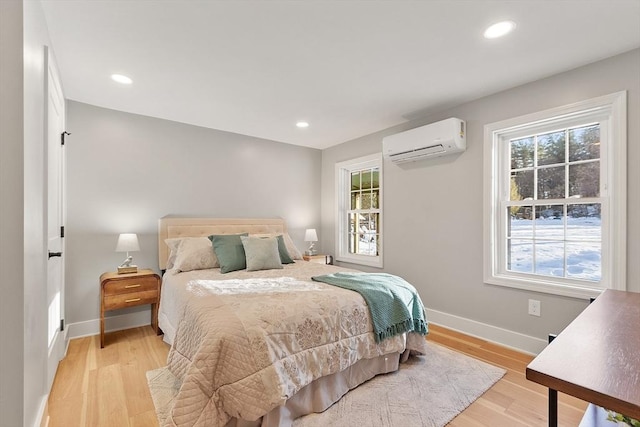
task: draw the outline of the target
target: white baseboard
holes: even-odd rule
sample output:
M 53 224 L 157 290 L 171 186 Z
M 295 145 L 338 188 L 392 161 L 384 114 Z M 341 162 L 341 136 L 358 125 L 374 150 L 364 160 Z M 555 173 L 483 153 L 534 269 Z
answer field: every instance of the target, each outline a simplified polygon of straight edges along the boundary
M 38 408 L 38 412 L 37 412 L 35 421 L 33 427 L 47 427 L 49 422 L 49 418 L 47 414 L 45 419 L 45 410 L 47 406 L 49 394 L 45 394 L 42 398 Z
M 68 324 L 64 331 L 65 348 L 63 357 L 66 357 L 68 351 L 70 339 L 69 332 Z
M 498 327 L 476 321 L 458 316 L 427 308 L 426 312 L 429 323 L 433 323 L 465 334 L 479 338 L 510 348 L 532 355 L 538 355 L 547 345 L 547 341 L 545 340 L 523 334 Z
M 138 327 L 151 324 L 151 310 L 149 310 L 107 317 L 105 319 L 105 332 L 110 332 Z M 71 339 L 100 334 L 100 319 L 92 319 L 92 320 L 73 323 L 68 323 L 68 338 Z

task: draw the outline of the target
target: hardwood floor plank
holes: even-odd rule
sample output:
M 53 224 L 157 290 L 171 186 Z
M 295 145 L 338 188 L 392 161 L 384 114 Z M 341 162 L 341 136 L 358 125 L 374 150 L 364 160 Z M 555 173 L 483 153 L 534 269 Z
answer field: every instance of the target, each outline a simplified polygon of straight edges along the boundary
M 152 410 L 134 416 L 129 419 L 129 427 L 158 427 L 158 422 L 157 417 L 154 409 L 150 409 Z
M 460 332 L 445 328 L 438 325 L 430 324 L 429 327 L 430 334 L 434 333 L 434 334 L 451 338 L 456 340 L 461 343 L 472 343 L 476 346 L 485 350 L 521 361 L 527 364 L 534 358 L 532 355 L 527 354 L 487 341 L 483 339 L 466 335 Z
M 76 399 L 62 399 L 54 401 L 49 401 L 48 406 L 49 420 L 48 427 L 58 427 L 81 426 L 86 426 L 86 394 L 82 394 Z
M 505 412 L 509 408 L 515 403 L 516 399 L 514 396 L 511 396 L 499 391 L 492 387 L 492 388 L 487 391 L 481 398 L 492 404 L 496 406 L 497 411 L 499 407 L 501 412 Z
M 128 364 L 121 367 L 121 371 L 123 376 L 123 385 L 127 392 L 127 396 L 126 401 L 127 411 L 130 416 L 134 416 L 154 409 L 153 403 L 151 397 L 146 381 L 145 372 L 150 369 L 141 369 L 139 365 L 135 364 Z
M 105 337 L 105 348 L 100 349 L 99 336 L 81 338 L 71 341 L 67 355 L 60 364 L 49 399 L 50 427 L 88 426 L 93 427 L 121 426 L 140 427 L 157 426 L 154 407 L 147 386 L 145 372 L 166 365 L 169 347 L 149 326 L 108 333 Z M 453 350 L 506 369 L 506 375 L 450 423 L 450 427 L 542 427 L 547 425 L 547 389 L 526 379 L 524 374 L 526 366 L 533 357 L 486 341 L 431 324 L 428 340 Z M 564 427 L 577 426 L 587 403 L 560 393 L 559 398 L 559 424 Z
M 463 353 L 486 362 L 506 368 L 518 370 L 524 365 L 525 367 L 528 362 L 525 363 L 519 360 L 513 358 L 508 355 L 486 350 L 478 346 L 462 343 L 457 340 L 444 335 L 438 335 L 432 336 L 429 333 L 428 340 L 429 340 L 442 344 L 449 348 Z
M 122 370 L 120 364 L 111 364 L 93 371 L 89 381 L 89 391 L 91 398 L 88 406 L 87 423 L 91 426 L 127 426 L 129 423 L 129 418 L 127 405 L 127 401 L 130 397 L 129 390 L 125 390 L 122 375 Z
M 481 398 L 476 401 L 454 419 L 449 425 L 452 426 L 467 426 L 472 425 L 485 427 L 488 426 L 523 427 L 527 427 L 527 424 L 523 423 L 518 417 L 514 417 L 503 412 L 501 408 L 486 399 Z
M 79 340 L 72 340 L 69 345 L 67 356 L 59 363 L 54 381 L 61 384 L 57 387 L 52 388 L 49 399 L 51 401 L 65 399 L 87 391 L 84 385 L 84 378 L 87 371 L 86 366 L 86 357 L 89 350 L 90 343 L 88 339 L 81 339 Z

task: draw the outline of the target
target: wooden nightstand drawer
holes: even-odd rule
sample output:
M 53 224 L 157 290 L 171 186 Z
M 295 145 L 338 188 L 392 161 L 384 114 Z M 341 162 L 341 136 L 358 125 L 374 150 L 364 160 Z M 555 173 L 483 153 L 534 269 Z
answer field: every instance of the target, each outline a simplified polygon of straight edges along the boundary
M 152 276 L 145 277 L 133 277 L 121 280 L 110 280 L 105 283 L 104 288 L 104 296 L 119 295 L 125 293 L 136 293 L 153 290 L 157 291 L 158 287 L 158 279 Z
M 111 310 L 146 304 L 152 304 L 158 302 L 158 291 L 156 290 L 141 291 L 108 296 L 105 296 L 104 301 L 104 310 Z

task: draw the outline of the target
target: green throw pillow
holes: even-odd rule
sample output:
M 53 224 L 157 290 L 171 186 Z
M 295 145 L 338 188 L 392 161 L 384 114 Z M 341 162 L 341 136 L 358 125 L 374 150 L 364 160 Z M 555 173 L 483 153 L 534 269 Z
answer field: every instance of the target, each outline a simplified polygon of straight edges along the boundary
M 284 237 L 282 234 L 274 236 L 272 235 L 253 235 L 249 237 L 261 238 L 262 239 L 275 237 L 277 239 L 278 251 L 280 258 L 281 264 L 290 264 L 295 262 L 291 256 L 287 248 Z
M 280 257 L 281 263 L 283 264 L 287 264 L 294 263 L 294 261 L 289 254 L 287 250 L 283 235 L 278 235 L 277 237 L 276 235 L 278 246 L 278 250 Z
M 252 271 L 274 269 L 283 269 L 278 249 L 277 238 L 270 238 L 248 237 L 240 236 L 246 256 L 246 261 L 247 271 Z
M 219 262 L 221 273 L 226 273 L 238 270 L 242 270 L 246 268 L 246 259 L 243 245 L 240 236 L 248 236 L 247 232 L 242 234 L 228 235 L 213 235 L 209 236 L 213 246 L 213 249 Z

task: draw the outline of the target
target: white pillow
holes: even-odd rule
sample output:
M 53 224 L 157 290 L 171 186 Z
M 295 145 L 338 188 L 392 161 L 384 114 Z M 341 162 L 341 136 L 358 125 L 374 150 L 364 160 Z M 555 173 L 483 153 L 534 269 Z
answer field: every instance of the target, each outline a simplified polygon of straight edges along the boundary
M 302 259 L 302 255 L 291 238 L 288 233 L 284 233 L 283 236 L 286 248 L 291 258 L 295 260 L 300 260 Z
M 241 236 L 240 238 L 245 251 L 246 261 L 246 267 L 247 271 L 252 271 L 274 269 L 283 269 L 278 248 L 278 243 L 276 237 L 266 237 L 268 238 Z
M 177 253 L 172 268 L 177 271 L 189 271 L 203 269 L 207 269 L 219 267 L 218 261 L 215 255 L 211 241 L 206 237 L 199 237 L 197 238 L 184 238 L 179 244 L 177 248 Z
M 166 263 L 165 270 L 169 270 L 173 268 L 178 251 L 179 244 L 186 238 L 169 238 L 164 240 L 167 245 L 169 249 L 169 255 Z

